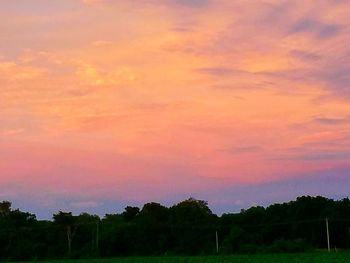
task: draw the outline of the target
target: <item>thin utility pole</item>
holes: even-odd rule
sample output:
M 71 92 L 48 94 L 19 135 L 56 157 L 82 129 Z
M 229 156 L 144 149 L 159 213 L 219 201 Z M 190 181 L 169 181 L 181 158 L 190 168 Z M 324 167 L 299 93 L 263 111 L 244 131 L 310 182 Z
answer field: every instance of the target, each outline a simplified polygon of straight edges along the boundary
M 330 252 L 330 244 L 329 231 L 328 218 L 325 219 L 326 223 L 326 228 L 327 234 L 327 238 L 328 252 Z
M 71 252 L 72 236 L 71 227 L 69 224 L 66 228 L 67 239 L 68 251 L 68 255 L 69 257 L 71 256 Z
M 218 238 L 218 231 L 215 232 L 216 236 L 216 252 L 218 255 L 219 251 Z
M 96 245 L 95 243 L 96 247 L 96 251 L 100 250 L 99 249 L 99 221 L 97 221 L 96 226 Z

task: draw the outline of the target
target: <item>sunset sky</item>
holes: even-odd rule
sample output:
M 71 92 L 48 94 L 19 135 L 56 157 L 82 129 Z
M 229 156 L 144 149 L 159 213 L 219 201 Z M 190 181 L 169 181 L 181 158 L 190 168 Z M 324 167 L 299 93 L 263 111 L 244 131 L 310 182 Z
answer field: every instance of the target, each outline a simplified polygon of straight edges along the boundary
M 121 212 L 126 205 L 139 205 L 152 201 L 170 205 L 192 196 L 207 201 L 215 213 L 238 211 L 251 206 L 291 200 L 300 195 L 322 195 L 338 199 L 349 195 L 350 181 L 350 0 L 299 1 L 263 0 L 258 1 L 226 0 L 0 0 L 0 200 L 11 200 L 14 206 L 37 214 L 39 218 L 50 218 L 53 213 L 61 209 L 79 213 L 85 211 L 99 214 Z

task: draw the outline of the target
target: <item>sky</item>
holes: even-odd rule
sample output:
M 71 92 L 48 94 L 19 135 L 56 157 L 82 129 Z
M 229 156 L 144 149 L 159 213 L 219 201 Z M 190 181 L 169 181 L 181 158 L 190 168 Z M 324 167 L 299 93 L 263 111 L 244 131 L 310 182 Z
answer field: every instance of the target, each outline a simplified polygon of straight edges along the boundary
M 15 207 L 34 213 L 40 218 L 49 218 L 59 210 L 100 214 L 122 212 L 126 205 L 140 205 L 153 201 L 169 206 L 190 197 L 207 200 L 214 213 L 236 212 L 243 208 L 292 200 L 301 195 L 321 195 L 337 199 L 349 196 L 350 179 L 350 0 L 297 1 L 271 0 L 46 0 L 0 0 L 0 145 L 0 200 L 10 200 Z

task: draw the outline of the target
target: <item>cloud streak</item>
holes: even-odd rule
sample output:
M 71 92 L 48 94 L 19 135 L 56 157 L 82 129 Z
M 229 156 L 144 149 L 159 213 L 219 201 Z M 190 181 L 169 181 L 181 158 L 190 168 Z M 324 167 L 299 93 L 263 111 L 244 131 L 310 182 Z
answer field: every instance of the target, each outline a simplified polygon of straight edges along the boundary
M 339 33 L 342 28 L 342 26 L 335 24 L 330 24 L 324 23 L 319 21 L 306 18 L 302 19 L 294 24 L 290 30 L 290 33 L 310 33 L 315 34 L 316 37 L 322 40 L 322 39 L 326 39 L 334 36 Z

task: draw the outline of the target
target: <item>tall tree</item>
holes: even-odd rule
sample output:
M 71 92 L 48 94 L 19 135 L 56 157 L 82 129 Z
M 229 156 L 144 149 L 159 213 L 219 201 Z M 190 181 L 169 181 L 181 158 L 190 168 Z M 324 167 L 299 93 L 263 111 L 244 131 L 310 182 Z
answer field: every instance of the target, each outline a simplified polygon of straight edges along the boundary
M 54 223 L 65 228 L 66 229 L 67 245 L 68 251 L 68 255 L 70 258 L 72 251 L 72 242 L 76 232 L 78 225 L 75 224 L 76 220 L 76 219 L 72 214 L 71 212 L 65 212 L 59 211 L 59 213 L 53 215 Z

